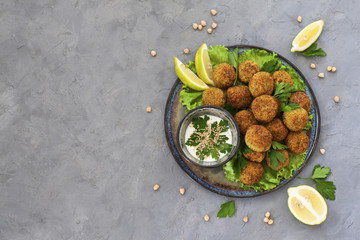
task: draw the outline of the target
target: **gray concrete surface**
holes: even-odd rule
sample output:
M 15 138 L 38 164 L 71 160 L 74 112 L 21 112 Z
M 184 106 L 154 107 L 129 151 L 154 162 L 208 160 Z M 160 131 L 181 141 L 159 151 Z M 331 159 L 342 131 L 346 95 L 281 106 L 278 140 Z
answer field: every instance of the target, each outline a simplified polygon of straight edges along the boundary
M 241 239 L 356 239 L 360 230 L 359 214 L 360 128 L 360 105 L 359 84 L 360 8 L 357 1 L 216 1 L 194 0 L 181 1 L 65 0 L 1 0 L 0 5 L 0 201 L 0 240 L 36 239 Z M 297 65 L 308 79 L 317 96 L 321 110 L 322 126 L 319 144 L 311 163 L 302 173 L 302 177 L 310 176 L 313 165 L 320 164 L 331 167 L 333 174 L 330 178 L 337 186 L 336 201 L 327 201 L 329 209 L 327 220 L 321 226 L 306 226 L 297 221 L 288 210 L 286 188 L 303 184 L 315 185 L 309 180 L 294 180 L 285 188 L 264 196 L 251 199 L 235 199 L 237 211 L 233 218 L 215 219 L 220 204 L 230 199 L 205 190 L 184 173 L 173 159 L 164 137 L 163 118 L 166 99 L 176 78 L 172 58 L 177 55 L 183 61 L 193 60 L 195 51 L 204 42 L 212 44 L 252 44 L 275 50 Z M 318 43 L 329 54 L 325 57 L 306 58 L 289 52 L 292 39 L 304 26 L 318 19 L 325 20 L 325 27 Z M 192 30 L 191 24 L 201 20 L 218 22 L 218 28 L 211 34 Z M 275 222 L 271 227 L 262 222 L 265 211 L 271 211 Z M 327 65 L 337 66 L 337 73 L 326 73 Z M 214 7 L 219 14 L 213 18 L 209 12 Z M 186 195 L 179 195 L 179 187 L 186 187 Z M 154 59 L 148 52 L 154 48 L 158 54 Z M 158 192 L 151 190 L 156 182 L 161 186 Z M 186 46 L 191 52 L 188 56 L 181 53 Z M 332 102 L 335 95 L 340 96 L 340 104 Z M 318 67 L 314 71 L 308 67 L 313 61 Z M 318 72 L 325 72 L 325 78 L 317 79 Z M 242 218 L 249 215 L 249 222 L 243 225 Z M 149 114 L 145 110 L 149 104 L 154 110 Z M 210 222 L 203 221 L 204 214 L 209 214 Z M 296 21 L 298 14 L 304 18 L 301 24 Z M 319 147 L 327 150 L 325 155 L 319 154 Z

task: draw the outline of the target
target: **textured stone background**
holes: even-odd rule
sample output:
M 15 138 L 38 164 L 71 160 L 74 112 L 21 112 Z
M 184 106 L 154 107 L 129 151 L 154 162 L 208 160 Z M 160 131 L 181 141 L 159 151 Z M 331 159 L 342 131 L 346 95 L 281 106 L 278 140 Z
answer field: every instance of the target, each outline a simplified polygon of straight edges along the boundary
M 356 239 L 360 230 L 359 214 L 360 128 L 359 66 L 360 26 L 359 5 L 357 1 L 221 1 L 189 0 L 185 1 L 61 0 L 1 0 L 0 5 L 0 201 L 0 240 L 38 239 L 244 239 Z M 331 167 L 333 174 L 330 178 L 337 186 L 336 201 L 328 201 L 328 219 L 321 226 L 306 226 L 297 221 L 287 209 L 287 187 L 308 184 L 314 186 L 313 182 L 296 179 L 284 188 L 273 193 L 252 199 L 235 199 L 237 211 L 233 218 L 215 219 L 220 205 L 229 199 L 204 189 L 184 173 L 173 159 L 164 137 L 163 118 L 167 96 L 176 78 L 172 58 L 177 55 L 183 61 L 193 60 L 195 51 L 204 42 L 212 44 L 252 44 L 271 49 L 285 56 L 303 71 L 318 98 L 322 120 L 321 134 L 318 147 L 310 163 L 300 176 L 310 176 L 313 165 L 320 164 Z M 304 26 L 318 19 L 325 20 L 325 27 L 318 43 L 329 54 L 325 57 L 306 58 L 289 52 L 292 39 Z M 212 35 L 192 30 L 191 23 L 203 20 L 219 23 Z M 273 227 L 262 223 L 264 214 L 269 209 L 275 221 Z M 317 72 L 324 72 L 327 65 L 337 66 L 336 74 L 325 72 L 325 79 L 318 79 Z M 155 183 L 162 185 L 158 193 L 151 190 Z M 186 46 L 192 51 L 188 56 L 181 53 Z M 219 14 L 213 18 L 209 12 L 214 7 Z M 183 197 L 179 193 L 179 187 L 185 187 L 187 191 Z M 148 52 L 154 48 L 158 54 L 154 59 Z M 337 105 L 332 101 L 336 94 L 342 101 Z M 209 223 L 202 220 L 205 214 L 211 215 Z M 149 104 L 154 111 L 149 114 L 144 110 Z M 246 214 L 250 221 L 245 225 L 241 220 Z M 313 70 L 308 67 L 312 61 L 319 67 Z M 304 18 L 300 25 L 296 20 L 298 14 Z M 326 148 L 326 155 L 319 154 L 319 148 Z

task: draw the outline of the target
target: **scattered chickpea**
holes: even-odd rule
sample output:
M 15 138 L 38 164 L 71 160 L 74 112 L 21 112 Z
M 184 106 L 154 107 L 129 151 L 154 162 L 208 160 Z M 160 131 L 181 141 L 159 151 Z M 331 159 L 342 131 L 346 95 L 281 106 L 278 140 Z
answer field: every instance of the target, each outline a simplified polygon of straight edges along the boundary
M 154 57 L 158 54 L 155 52 L 157 51 L 151 50 L 150 54 Z
M 268 224 L 271 225 L 275 222 L 271 219 L 269 219 Z
M 204 219 L 207 223 L 210 219 L 211 218 L 207 215 L 206 216 L 205 214 Z
M 152 110 L 150 106 L 149 105 L 146 109 L 146 112 L 150 113 Z
M 201 23 L 201 24 L 204 28 L 206 25 L 206 21 L 202 20 Z
M 265 217 L 268 218 L 269 218 L 271 214 L 270 213 L 269 211 L 265 213 Z
M 334 72 L 336 72 L 336 67 L 332 67 L 331 71 Z
M 332 68 L 333 67 L 329 66 L 326 68 L 329 73 L 332 69 Z
M 248 216 L 245 216 L 243 219 L 244 222 L 247 223 L 249 219 L 248 220 Z
M 217 26 L 217 23 L 212 23 L 212 27 L 214 30 Z
M 198 24 L 197 23 L 193 23 L 193 25 L 192 25 L 194 29 L 194 30 L 198 29 Z
M 212 29 L 210 28 L 208 28 L 207 31 L 210 35 L 212 33 Z
M 269 219 L 270 218 L 266 217 L 264 219 L 264 223 L 268 223 Z
M 159 190 L 160 186 L 157 184 L 155 184 L 153 188 L 154 192 L 155 191 Z
M 218 12 L 214 9 L 213 9 L 210 11 L 213 16 L 215 16 L 217 13 Z
M 310 66 L 310 68 L 315 69 L 316 67 L 317 66 L 313 63 L 311 63 Z
M 320 153 L 324 155 L 326 151 L 325 149 L 320 149 Z
M 198 29 L 201 31 L 203 27 L 202 25 L 198 25 Z
M 184 48 L 184 53 L 186 54 L 190 54 L 188 53 L 190 52 L 188 48 L 186 48 L 185 50 Z
M 300 24 L 302 22 L 302 18 L 303 17 L 299 16 L 298 15 L 297 20 Z
M 180 190 L 179 190 L 181 195 L 184 195 L 185 193 L 185 188 L 180 188 Z
M 320 78 L 324 78 L 324 73 L 319 73 L 318 76 Z
M 334 99 L 334 100 L 337 104 L 340 100 L 338 96 L 335 96 Z

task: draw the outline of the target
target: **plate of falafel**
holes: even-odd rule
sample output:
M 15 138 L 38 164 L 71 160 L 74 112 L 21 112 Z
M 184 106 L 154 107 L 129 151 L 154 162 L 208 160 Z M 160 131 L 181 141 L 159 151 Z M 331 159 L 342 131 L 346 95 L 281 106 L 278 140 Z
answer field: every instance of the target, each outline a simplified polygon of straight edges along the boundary
M 219 194 L 234 197 L 256 197 L 277 190 L 296 177 L 308 163 L 319 138 L 320 128 L 320 113 L 316 98 L 307 80 L 297 67 L 280 55 L 270 50 L 255 46 L 241 45 L 227 47 L 216 45 L 208 49 L 213 75 L 213 84 L 203 91 L 194 90 L 185 85 L 178 79 L 174 83 L 169 95 L 165 111 L 165 133 L 169 147 L 176 161 L 185 172 L 197 182 L 204 187 Z M 240 146 L 238 151 L 232 159 L 224 165 L 216 168 L 205 168 L 188 161 L 181 156 L 178 141 L 177 130 L 181 121 L 189 111 L 203 105 L 209 105 L 223 108 L 231 114 L 238 124 L 240 132 Z M 196 68 L 194 63 L 190 61 L 186 66 L 196 74 Z

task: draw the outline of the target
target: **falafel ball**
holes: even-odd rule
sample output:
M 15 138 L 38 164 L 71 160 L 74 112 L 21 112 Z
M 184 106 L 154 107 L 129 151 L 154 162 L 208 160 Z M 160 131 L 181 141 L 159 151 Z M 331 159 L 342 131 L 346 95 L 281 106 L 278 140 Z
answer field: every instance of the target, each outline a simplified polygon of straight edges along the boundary
M 239 127 L 240 131 L 240 133 L 245 135 L 249 127 L 253 125 L 258 125 L 258 121 L 255 118 L 252 112 L 251 112 L 247 110 L 243 110 L 236 113 L 234 117 Z
M 255 117 L 258 121 L 269 122 L 273 120 L 276 116 L 279 110 L 279 106 L 277 102 L 273 96 L 267 95 L 262 95 L 260 96 L 255 98 L 251 105 L 251 108 L 253 113 Z
M 289 112 L 284 112 L 283 117 L 283 121 L 287 128 L 292 131 L 299 131 L 305 128 L 309 119 L 308 116 L 308 114 L 306 110 L 302 108 L 296 108 L 298 109 L 294 109 Z
M 308 112 L 310 111 L 311 107 L 311 102 L 308 96 L 303 92 L 296 92 L 292 94 L 289 99 L 289 102 L 295 103 L 306 110 Z
M 224 108 L 225 107 L 226 99 L 225 94 L 221 89 L 217 88 L 208 88 L 203 91 L 202 98 L 202 103 L 205 105 L 213 105 Z
M 264 174 L 264 170 L 263 166 L 259 163 L 253 162 L 248 161 L 246 166 L 245 168 L 241 170 L 241 172 L 239 180 L 243 183 L 247 185 L 252 185 L 259 181 L 263 176 Z
M 288 130 L 281 120 L 279 118 L 275 118 L 274 120 L 266 124 L 265 127 L 271 132 L 274 141 L 283 141 L 286 137 L 289 131 Z
M 227 102 L 234 108 L 247 108 L 250 106 L 253 99 L 253 98 L 247 86 L 239 85 L 237 86 L 233 86 L 227 89 Z
M 288 83 L 291 85 L 293 85 L 293 81 L 291 75 L 285 71 L 275 71 L 272 76 L 274 80 L 274 89 L 276 88 L 276 84 L 281 82 Z
M 226 89 L 232 86 L 233 85 L 236 78 L 236 74 L 235 70 L 233 66 L 227 63 L 221 63 L 214 69 L 213 74 L 214 82 L 215 86 L 222 89 Z
M 257 152 L 253 151 L 252 153 L 246 153 L 245 152 L 244 157 L 251 161 L 256 162 L 261 162 L 265 157 L 266 153 L 264 152 Z
M 245 84 L 248 84 L 252 76 L 256 73 L 260 71 L 260 67 L 259 64 L 254 61 L 250 60 L 248 60 L 239 64 L 238 69 L 238 76 L 240 81 Z
M 290 132 L 286 138 L 285 140 L 285 144 L 288 146 L 289 150 L 295 154 L 300 154 L 305 153 L 309 146 L 309 138 L 304 131 L 298 131 L 296 132 Z
M 269 155 L 266 159 L 267 165 L 274 170 L 278 171 L 279 170 L 285 167 L 289 164 L 289 154 L 287 150 L 283 149 L 284 150 L 273 150 L 279 152 L 283 154 L 284 161 L 283 163 L 279 161 L 278 160 L 279 166 L 275 169 L 273 168 L 270 163 L 270 159 Z
M 258 152 L 265 152 L 270 149 L 272 142 L 272 136 L 269 130 L 267 130 L 264 126 L 260 125 L 254 125 L 249 127 L 246 133 L 245 138 L 245 142 L 248 147 L 252 150 Z
M 259 72 L 255 74 L 254 74 L 252 78 L 250 79 L 249 84 L 249 89 L 251 93 L 254 97 L 259 97 L 257 96 L 268 94 L 266 95 L 271 95 L 274 89 L 273 78 L 272 78 L 270 73 L 266 72 Z

